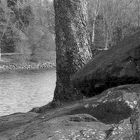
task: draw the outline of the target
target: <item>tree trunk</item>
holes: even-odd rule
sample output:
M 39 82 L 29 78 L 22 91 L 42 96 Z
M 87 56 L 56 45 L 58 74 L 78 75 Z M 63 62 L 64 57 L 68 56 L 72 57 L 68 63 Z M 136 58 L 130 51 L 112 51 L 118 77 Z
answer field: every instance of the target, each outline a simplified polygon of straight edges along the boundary
M 87 63 L 92 57 L 92 55 L 89 44 L 88 39 L 89 36 L 87 32 L 87 19 L 88 21 L 87 12 L 87 1 L 85 0 L 54 0 L 55 20 L 56 43 L 56 67 L 57 77 L 56 88 L 54 93 L 54 97 L 53 101 L 56 102 L 61 102 L 59 103 L 66 102 L 76 100 L 77 98 L 82 97 L 80 93 L 75 89 L 73 87 L 71 81 L 71 76 Z
M 95 42 L 94 43 L 95 37 L 95 29 L 96 17 L 93 22 L 92 29 L 92 33 L 91 42 L 92 46 Z

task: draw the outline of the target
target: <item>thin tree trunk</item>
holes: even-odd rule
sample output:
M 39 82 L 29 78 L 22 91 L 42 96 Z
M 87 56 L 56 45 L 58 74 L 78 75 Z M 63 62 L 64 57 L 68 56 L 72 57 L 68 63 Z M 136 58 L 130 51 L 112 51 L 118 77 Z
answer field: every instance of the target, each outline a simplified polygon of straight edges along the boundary
M 94 44 L 95 36 L 95 28 L 96 24 L 95 26 L 97 18 L 97 17 L 99 13 L 100 5 L 100 0 L 96 0 L 96 8 L 95 9 L 93 22 L 92 27 L 92 31 L 91 44 L 93 45 Z
M 87 1 L 85 0 L 54 0 L 55 17 L 56 45 L 56 67 L 57 77 L 56 88 L 54 93 L 54 97 L 53 101 L 56 102 L 65 102 L 75 100 L 80 97 L 81 97 L 81 95 L 77 90 L 73 88 L 71 81 L 71 76 L 87 63 L 92 57 L 92 55 L 89 44 L 88 39 L 89 36 L 87 32 L 87 18 L 88 20 L 87 13 Z
M 93 45 L 94 44 L 95 34 L 95 25 L 96 19 L 95 17 L 92 27 L 92 31 L 91 44 Z
M 140 27 L 140 14 L 139 16 L 140 8 L 140 0 L 137 0 L 138 12 L 138 17 L 137 15 L 138 19 L 138 27 Z
M 0 49 L 0 62 L 2 60 L 1 55 L 1 46 Z

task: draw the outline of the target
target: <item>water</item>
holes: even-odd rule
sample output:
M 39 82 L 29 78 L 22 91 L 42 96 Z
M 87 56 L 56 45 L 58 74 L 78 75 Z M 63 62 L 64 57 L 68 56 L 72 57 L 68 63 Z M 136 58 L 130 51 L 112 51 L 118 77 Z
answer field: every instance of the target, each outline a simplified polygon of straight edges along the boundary
M 13 72 L 0 74 L 0 116 L 5 115 L 6 115 L 17 112 L 26 112 L 33 108 L 33 107 L 37 107 L 45 105 L 53 99 L 53 94 L 55 86 L 56 79 L 56 75 L 55 70 L 50 70 L 46 71 L 35 71 L 17 72 Z

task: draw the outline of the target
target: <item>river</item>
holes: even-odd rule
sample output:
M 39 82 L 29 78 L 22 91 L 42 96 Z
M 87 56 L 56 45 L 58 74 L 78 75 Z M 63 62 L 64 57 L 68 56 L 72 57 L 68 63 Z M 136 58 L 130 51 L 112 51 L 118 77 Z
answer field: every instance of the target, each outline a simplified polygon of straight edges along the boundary
M 46 104 L 52 100 L 55 86 L 56 78 L 56 74 L 55 70 L 48 70 L 46 71 L 33 71 L 15 72 L 1 73 L 0 76 L 0 116 L 6 115 L 18 112 L 26 112 L 33 108 L 33 107 L 37 107 L 42 106 Z

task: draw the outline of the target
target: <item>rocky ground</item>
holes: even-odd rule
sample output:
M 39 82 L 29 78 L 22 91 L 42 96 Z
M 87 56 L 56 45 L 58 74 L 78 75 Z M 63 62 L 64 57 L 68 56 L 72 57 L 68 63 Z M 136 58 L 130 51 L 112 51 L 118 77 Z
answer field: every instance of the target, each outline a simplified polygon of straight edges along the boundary
M 29 112 L 24 114 L 20 113 L 15 114 L 3 117 L 0 118 L 0 140 L 133 140 L 134 133 L 135 133 L 133 128 L 139 126 L 140 119 L 135 115 L 137 111 L 137 106 L 139 102 L 140 84 L 134 85 L 126 85 L 113 88 L 109 89 L 105 91 L 100 95 L 93 98 L 87 99 L 67 105 L 41 113 Z

